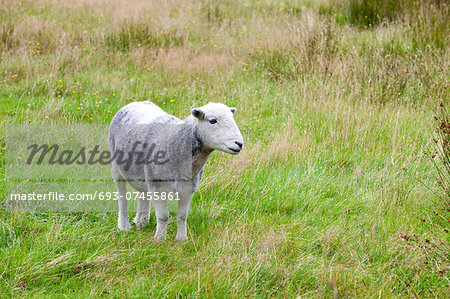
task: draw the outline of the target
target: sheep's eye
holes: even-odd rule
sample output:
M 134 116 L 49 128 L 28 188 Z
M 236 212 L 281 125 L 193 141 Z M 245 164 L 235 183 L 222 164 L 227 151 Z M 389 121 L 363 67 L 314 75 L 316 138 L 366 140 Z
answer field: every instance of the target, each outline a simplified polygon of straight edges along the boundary
M 217 122 L 217 120 L 215 119 L 211 119 L 208 121 L 212 124 L 216 124 Z

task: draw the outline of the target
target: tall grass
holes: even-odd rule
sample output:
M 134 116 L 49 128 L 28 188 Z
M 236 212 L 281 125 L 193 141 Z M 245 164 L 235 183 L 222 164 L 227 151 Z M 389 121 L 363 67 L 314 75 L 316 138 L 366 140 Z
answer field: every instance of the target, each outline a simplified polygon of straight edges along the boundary
M 449 205 L 450 204 L 449 199 L 450 201 L 450 114 L 448 109 L 444 103 L 441 103 L 438 113 L 435 117 L 436 123 L 436 139 L 433 139 L 436 145 L 436 149 L 434 154 L 432 157 L 438 161 L 435 163 L 436 169 L 439 176 L 438 184 L 442 189 L 444 193 L 444 197 Z
M 437 205 L 434 213 L 436 217 L 436 224 L 438 228 L 445 230 L 448 234 L 448 224 L 450 221 L 450 114 L 447 105 L 441 102 L 435 117 L 435 133 L 433 139 L 435 145 L 429 156 L 433 162 L 437 178 L 437 184 L 441 190 L 437 197 Z

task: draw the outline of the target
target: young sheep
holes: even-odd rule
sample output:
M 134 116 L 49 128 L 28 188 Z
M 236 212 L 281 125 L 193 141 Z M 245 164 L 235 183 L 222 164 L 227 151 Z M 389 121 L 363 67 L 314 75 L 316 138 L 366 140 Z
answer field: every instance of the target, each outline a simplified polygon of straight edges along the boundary
M 118 229 L 127 231 L 131 228 L 128 218 L 128 214 L 126 190 L 126 181 L 145 196 L 139 196 L 137 204 L 137 212 L 134 221 L 139 228 L 148 223 L 150 215 L 150 202 L 144 194 L 160 192 L 176 193 L 178 198 L 177 219 L 178 228 L 176 240 L 183 241 L 187 239 L 186 222 L 191 199 L 197 188 L 203 173 L 204 166 L 210 155 L 215 149 L 232 154 L 238 154 L 243 148 L 243 138 L 233 118 L 236 108 L 230 108 L 223 104 L 213 103 L 192 110 L 192 115 L 182 120 L 168 114 L 151 102 L 135 102 L 127 105 L 118 111 L 112 120 L 109 130 L 108 143 L 111 156 L 111 172 L 118 191 L 119 214 L 118 219 Z M 157 223 L 155 236 L 156 240 L 165 240 L 169 215 L 166 201 L 153 199 Z M 152 148 L 150 154 L 154 154 L 155 146 L 161 149 L 154 157 L 145 163 L 139 163 L 147 149 L 149 153 L 150 143 Z M 133 163 L 124 162 L 125 156 L 132 157 Z

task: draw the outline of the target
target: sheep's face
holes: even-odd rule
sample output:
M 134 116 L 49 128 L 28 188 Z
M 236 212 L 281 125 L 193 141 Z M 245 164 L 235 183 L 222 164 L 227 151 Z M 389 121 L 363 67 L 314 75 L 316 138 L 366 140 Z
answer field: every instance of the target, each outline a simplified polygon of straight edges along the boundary
M 210 103 L 206 105 L 192 110 L 192 114 L 194 118 L 195 125 L 199 136 L 204 145 L 209 148 L 232 154 L 238 154 L 243 148 L 243 138 L 239 129 L 234 120 L 233 115 L 237 108 L 231 108 L 223 104 L 217 103 Z

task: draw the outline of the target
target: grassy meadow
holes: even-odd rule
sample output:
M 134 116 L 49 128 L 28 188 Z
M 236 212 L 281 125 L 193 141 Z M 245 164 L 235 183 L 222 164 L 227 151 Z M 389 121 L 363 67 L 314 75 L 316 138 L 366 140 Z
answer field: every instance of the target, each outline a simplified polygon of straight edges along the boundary
M 201 0 L 108 1 L 104 0 L 1 0 L 0 5 L 0 198 L 0 297 L 82 297 L 86 296 L 125 297 L 434 297 L 450 297 L 450 204 L 435 167 L 443 167 L 424 152 L 433 151 L 436 123 L 433 118 L 441 102 L 445 110 L 450 102 L 449 75 L 449 6 L 447 1 L 271 0 Z M 154 213 L 147 227 L 125 233 L 117 231 L 117 213 L 9 213 L 3 207 L 5 195 L 5 129 L 7 124 L 108 124 L 119 108 L 132 101 L 151 101 L 176 117 L 185 118 L 192 108 L 213 101 L 237 107 L 236 121 L 245 139 L 245 150 L 235 157 L 217 151 L 211 156 L 198 192 L 194 196 L 188 220 L 188 243 L 175 242 L 176 222 L 172 213 L 167 242 L 157 243 L 152 240 L 156 224 Z

